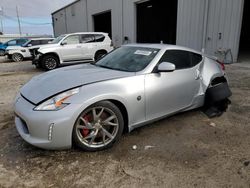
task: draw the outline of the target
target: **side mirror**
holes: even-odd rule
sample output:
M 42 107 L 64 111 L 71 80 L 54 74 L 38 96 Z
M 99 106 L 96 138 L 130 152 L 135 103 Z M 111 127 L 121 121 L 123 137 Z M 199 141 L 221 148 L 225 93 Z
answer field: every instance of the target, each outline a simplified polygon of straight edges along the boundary
M 67 42 L 66 41 L 62 41 L 61 44 L 62 46 L 67 45 Z
M 32 47 L 32 44 L 28 44 L 28 47 Z
M 157 68 L 157 72 L 173 72 L 175 69 L 176 68 L 174 64 L 172 63 L 167 62 L 163 62 L 159 64 Z

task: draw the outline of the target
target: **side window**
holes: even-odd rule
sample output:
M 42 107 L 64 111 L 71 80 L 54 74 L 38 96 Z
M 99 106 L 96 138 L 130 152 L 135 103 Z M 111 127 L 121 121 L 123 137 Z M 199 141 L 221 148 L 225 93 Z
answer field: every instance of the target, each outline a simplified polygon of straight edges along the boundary
M 40 45 L 40 41 L 38 40 L 35 40 L 31 41 L 32 46 Z
M 103 42 L 105 38 L 105 36 L 103 35 L 95 35 L 95 41 L 98 42 Z
M 19 39 L 16 41 L 17 45 L 21 45 L 25 43 L 27 41 L 24 39 Z
M 47 44 L 51 41 L 53 40 L 41 40 L 41 44 Z
M 9 46 L 13 46 L 17 44 L 17 41 L 13 40 L 11 41 L 10 41 L 6 44 Z
M 90 43 L 95 42 L 95 38 L 94 35 L 84 34 L 82 35 L 81 36 L 81 43 Z
M 77 35 L 73 35 L 68 37 L 63 41 L 66 42 L 67 45 L 74 44 L 79 44 L 80 43 L 79 36 Z
M 202 57 L 200 54 L 192 53 L 191 54 L 192 62 L 192 66 L 195 66 L 201 62 L 203 58 Z
M 160 61 L 161 62 L 167 62 L 175 64 L 177 70 L 180 69 L 190 68 L 192 66 L 191 61 L 190 52 L 185 51 L 181 50 L 167 50 L 163 56 L 162 57 Z

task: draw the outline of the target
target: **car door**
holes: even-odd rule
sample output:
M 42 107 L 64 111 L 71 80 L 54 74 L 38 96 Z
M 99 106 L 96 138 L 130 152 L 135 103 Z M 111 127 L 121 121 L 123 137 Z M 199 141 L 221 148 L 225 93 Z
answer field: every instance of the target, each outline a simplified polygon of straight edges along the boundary
M 78 35 L 70 35 L 62 41 L 61 46 L 59 51 L 60 55 L 62 58 L 63 62 L 64 62 L 79 61 L 83 59 L 82 54 L 82 47 L 80 43 L 80 36 Z
M 81 43 L 82 57 L 87 60 L 89 59 L 93 59 L 94 55 L 96 51 L 94 50 L 96 46 L 95 37 L 93 34 L 82 34 L 81 37 Z
M 145 76 L 145 85 L 146 107 L 146 116 L 147 120 L 158 118 L 181 110 L 187 108 L 192 104 L 193 100 L 199 91 L 201 81 L 199 75 L 199 65 L 192 65 L 192 57 L 190 52 L 181 50 L 167 50 L 160 60 L 158 64 L 162 62 L 169 62 L 175 64 L 176 70 L 172 72 L 151 73 Z

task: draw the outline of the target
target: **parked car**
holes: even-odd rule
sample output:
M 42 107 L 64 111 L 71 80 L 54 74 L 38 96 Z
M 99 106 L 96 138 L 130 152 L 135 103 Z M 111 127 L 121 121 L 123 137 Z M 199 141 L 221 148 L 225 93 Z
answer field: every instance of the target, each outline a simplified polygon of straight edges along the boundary
M 0 44 L 0 56 L 4 56 L 6 52 L 6 48 L 10 46 L 20 46 L 27 42 L 29 40 L 25 38 L 20 38 L 18 39 L 14 39 L 2 44 Z
M 212 104 L 224 103 L 231 94 L 225 74 L 223 64 L 205 55 L 190 49 L 177 46 L 154 44 L 135 44 L 120 47 L 107 55 L 95 63 L 70 66 L 51 71 L 35 77 L 22 87 L 15 101 L 15 122 L 17 130 L 23 139 L 34 146 L 47 149 L 63 149 L 70 148 L 73 143 L 85 150 L 90 151 L 102 150 L 112 146 L 121 136 L 124 130 L 131 131 L 138 127 L 174 114 L 201 107 L 208 102 Z
M 57 68 L 59 65 L 64 64 L 83 62 L 87 62 L 99 59 L 104 55 L 113 50 L 113 45 L 111 40 L 107 33 L 87 32 L 83 33 L 74 33 L 60 36 L 54 40 L 51 44 L 43 46 L 36 52 L 36 56 L 32 63 L 38 67 L 42 67 L 47 70 L 51 70 Z
M 6 48 L 6 55 L 7 55 L 9 59 L 11 59 L 16 62 L 22 61 L 23 59 L 32 58 L 32 51 L 38 49 L 42 46 L 49 43 L 50 42 L 54 40 L 53 38 L 34 38 L 36 39 L 31 39 L 26 42 L 26 43 L 21 46 L 10 46 Z

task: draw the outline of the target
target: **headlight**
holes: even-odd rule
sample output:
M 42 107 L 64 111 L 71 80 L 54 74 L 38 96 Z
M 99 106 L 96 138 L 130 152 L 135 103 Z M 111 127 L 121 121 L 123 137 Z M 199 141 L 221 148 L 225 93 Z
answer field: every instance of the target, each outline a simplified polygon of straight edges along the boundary
M 74 95 L 78 93 L 79 93 L 80 88 L 77 88 L 70 90 L 53 97 L 50 99 L 49 99 L 33 109 L 36 111 L 56 111 L 61 109 L 70 104 L 68 103 L 64 103 L 65 100 Z

